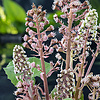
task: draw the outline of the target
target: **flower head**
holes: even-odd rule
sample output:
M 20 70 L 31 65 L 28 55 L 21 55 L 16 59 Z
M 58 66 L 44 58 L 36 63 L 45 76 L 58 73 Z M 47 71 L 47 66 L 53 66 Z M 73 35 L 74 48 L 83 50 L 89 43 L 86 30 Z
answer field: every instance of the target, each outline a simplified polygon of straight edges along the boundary
M 27 75 L 25 76 L 30 75 L 32 74 L 31 68 L 29 64 L 31 63 L 27 61 L 28 59 L 26 55 L 24 55 L 25 53 L 24 49 L 20 46 L 19 45 L 15 45 L 14 49 L 13 50 L 13 58 L 14 70 L 15 74 L 19 73 L 20 74 L 24 73 L 24 75 Z M 19 78 L 19 77 L 18 76 L 18 78 Z

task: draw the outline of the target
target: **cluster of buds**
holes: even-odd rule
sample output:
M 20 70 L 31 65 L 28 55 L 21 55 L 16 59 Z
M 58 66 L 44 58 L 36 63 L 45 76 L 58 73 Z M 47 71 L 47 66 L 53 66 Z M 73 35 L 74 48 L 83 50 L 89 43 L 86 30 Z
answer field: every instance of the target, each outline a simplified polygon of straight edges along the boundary
M 83 3 L 82 3 L 78 0 L 54 0 L 52 8 L 54 11 L 55 9 L 60 10 L 66 14 L 67 12 L 68 14 L 69 9 L 73 6 L 72 10 L 73 12 L 73 13 L 78 11 L 79 10 L 88 8 L 91 6 L 88 6 L 88 1 L 86 1 Z M 62 18 L 68 17 L 66 15 L 62 15 Z
M 32 70 L 31 66 L 32 67 L 34 67 L 29 65 L 31 65 L 29 61 L 28 60 L 27 55 L 26 57 L 25 52 L 24 50 L 21 46 L 17 45 L 16 44 L 13 50 L 13 57 L 14 71 L 15 74 L 17 74 L 19 75 L 15 77 L 19 80 L 17 81 L 19 81 L 16 87 L 17 87 L 17 90 L 15 91 L 15 95 L 19 97 L 19 98 L 16 99 L 17 100 L 25 100 L 25 99 L 29 100 L 33 100 L 33 98 L 35 99 L 39 98 L 38 90 L 38 86 L 33 85 L 33 81 L 31 80 L 30 79 L 33 73 Z M 23 99 L 20 98 L 21 96 Z
M 57 9 L 55 10 L 59 10 L 64 13 L 60 16 L 60 17 L 64 19 L 69 17 L 69 12 L 71 8 L 73 15 L 73 21 L 76 20 L 82 19 L 84 15 L 85 14 L 86 14 L 87 10 L 84 12 L 85 13 L 81 15 L 77 17 L 76 11 L 77 12 L 83 9 L 90 9 L 90 5 L 89 5 L 88 1 L 86 1 L 82 3 L 78 0 L 54 0 L 52 8 L 53 10 Z M 54 19 L 56 22 L 60 22 L 57 15 L 55 13 L 54 18 Z M 75 18 L 76 17 L 78 18 Z M 69 23 L 69 20 L 68 21 Z
M 57 81 L 57 85 L 56 86 L 57 92 L 53 93 L 55 94 L 55 98 L 54 96 L 55 100 L 59 100 L 56 98 L 60 98 L 61 100 L 65 98 L 72 98 L 73 96 L 74 90 L 75 92 L 74 86 L 75 88 L 75 83 L 74 74 L 72 70 L 70 69 L 66 70 L 66 69 L 63 70 L 61 70 L 59 75 L 58 73 L 58 79 L 55 81 Z
M 54 10 L 56 9 L 62 11 L 60 12 L 64 12 L 63 13 L 60 17 L 64 19 L 66 19 L 67 17 L 68 21 L 67 23 L 69 24 L 70 19 L 73 21 L 71 22 L 72 24 L 74 20 L 75 21 L 86 18 L 84 16 L 86 15 L 90 8 L 88 1 L 84 1 L 82 4 L 79 0 L 54 0 L 53 6 L 53 10 Z M 69 36 L 70 33 L 71 35 L 71 42 L 72 46 L 71 44 L 71 49 L 75 49 L 76 47 L 77 45 L 78 47 L 78 49 L 81 50 L 79 46 L 83 44 L 79 41 L 77 41 L 79 42 L 74 41 L 78 35 L 78 37 L 82 37 L 78 34 L 79 32 L 79 28 L 81 24 L 81 21 L 80 24 L 75 27 L 74 27 L 71 29 L 70 30 L 68 25 L 68 27 L 65 25 L 64 24 L 58 17 L 56 13 L 54 16 L 54 20 L 57 21 L 55 22 L 61 24 L 61 27 L 59 29 L 59 33 L 63 34 L 63 38 L 61 40 L 60 45 L 65 53 L 67 50 L 66 50 L 67 48 Z M 84 12 L 80 15 L 77 15 L 76 11 L 77 12 L 81 10 L 83 10 L 84 8 Z M 72 19 L 70 15 L 70 14 L 70 10 L 72 13 Z M 78 46 L 77 44 L 78 43 Z
M 39 100 L 40 98 L 40 94 L 39 96 L 38 90 L 39 86 L 33 85 L 33 81 L 31 81 L 33 80 L 29 81 L 29 83 L 24 80 L 22 81 L 24 82 L 19 81 L 17 85 L 16 84 L 17 90 L 13 93 L 17 96 L 16 100 Z M 30 89 L 31 89 L 31 90 L 30 91 Z
M 27 56 L 25 55 L 25 51 L 24 50 L 21 46 L 17 45 L 16 44 L 13 50 L 13 59 L 14 69 L 14 73 L 16 74 L 20 74 L 20 75 L 15 77 L 18 79 L 22 78 L 21 77 L 21 75 L 22 73 L 25 77 L 30 76 L 33 74 L 32 70 L 30 64 L 29 66 L 30 62 L 28 60 Z
M 80 48 L 82 48 L 84 44 L 85 38 L 87 32 L 91 34 L 88 34 L 88 38 L 89 36 L 91 40 L 98 40 L 96 39 L 97 35 L 97 21 L 98 15 L 95 9 L 90 10 L 85 16 L 85 19 L 81 21 L 82 23 L 78 31 L 78 35 L 75 37 L 75 41 L 80 44 L 78 44 L 78 48 L 82 49 Z M 90 45 L 91 43 L 92 42 L 87 42 L 87 45 Z
M 51 40 L 50 46 L 46 45 L 45 44 L 46 40 L 47 42 L 49 38 L 54 38 L 56 34 L 53 32 L 49 32 L 51 33 L 47 35 L 46 33 L 47 31 L 51 31 L 55 29 L 54 28 L 51 24 L 47 29 L 44 29 L 45 25 L 49 24 L 49 22 L 45 16 L 46 16 L 46 11 L 44 11 L 46 10 L 42 11 L 42 6 L 38 6 L 38 8 L 35 8 L 37 7 L 33 4 L 35 3 L 33 3 L 32 9 L 27 12 L 27 16 L 28 16 L 26 19 L 27 23 L 26 21 L 26 27 L 27 25 L 26 31 L 28 34 L 29 35 L 25 35 L 23 38 L 25 42 L 24 41 L 23 46 L 30 49 L 38 54 L 39 57 L 40 55 L 40 49 L 43 49 L 44 50 L 44 54 L 43 57 L 46 58 L 47 58 L 49 54 L 52 54 L 54 50 L 52 46 L 55 42 L 56 43 L 58 42 L 56 41 L 55 40 L 53 44 Z M 36 31 L 33 30 L 36 29 Z
M 93 100 L 93 94 L 97 96 L 96 97 L 96 98 L 100 98 L 100 75 L 94 75 L 93 77 L 93 74 L 90 74 L 88 75 L 84 78 L 81 80 L 81 83 L 87 86 L 92 93 L 90 93 L 88 97 L 89 97 L 90 100 L 91 100 L 91 97 Z M 95 94 L 93 92 L 95 89 Z

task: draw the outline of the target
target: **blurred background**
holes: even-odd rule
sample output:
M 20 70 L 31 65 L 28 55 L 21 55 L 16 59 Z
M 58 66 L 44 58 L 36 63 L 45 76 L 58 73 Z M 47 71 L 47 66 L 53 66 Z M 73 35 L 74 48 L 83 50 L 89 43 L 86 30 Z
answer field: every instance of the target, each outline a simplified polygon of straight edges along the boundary
M 55 12 L 53 12 L 51 7 L 52 7 L 53 0 L 0 0 L 0 100 L 15 100 L 15 95 L 14 97 L 13 93 L 16 89 L 12 83 L 8 80 L 6 75 L 3 69 L 3 68 L 7 66 L 8 62 L 12 60 L 13 47 L 17 44 L 21 45 L 23 41 L 22 38 L 24 36 L 25 32 L 25 19 L 27 10 L 31 9 L 31 6 L 33 2 L 37 5 L 35 6 L 42 5 L 44 10 L 45 8 L 48 13 L 47 16 L 50 21 L 50 24 L 52 24 L 56 27 L 54 28 L 58 27 L 57 23 L 56 25 L 53 19 L 53 15 Z M 96 60 L 95 64 L 93 65 L 96 67 L 92 68 L 92 71 L 94 71 L 94 74 L 100 74 L 100 55 Z M 93 8 L 97 9 L 97 11 L 100 17 L 100 0 L 89 0 Z M 51 86 L 51 91 L 54 84 L 51 82 L 50 86 Z M 30 51 L 26 50 L 28 55 L 30 55 Z M 93 48 L 95 49 L 95 44 L 92 44 Z M 89 57 L 88 59 L 90 62 L 91 58 L 91 57 Z M 99 17 L 98 23 L 100 23 L 100 19 Z M 87 98 L 87 94 L 86 93 L 85 98 L 86 98 Z M 82 3 L 85 0 L 81 0 Z M 86 88 L 84 91 L 88 91 Z M 59 14 L 59 12 L 56 12 L 57 13 Z M 55 83 L 55 80 L 54 81 Z

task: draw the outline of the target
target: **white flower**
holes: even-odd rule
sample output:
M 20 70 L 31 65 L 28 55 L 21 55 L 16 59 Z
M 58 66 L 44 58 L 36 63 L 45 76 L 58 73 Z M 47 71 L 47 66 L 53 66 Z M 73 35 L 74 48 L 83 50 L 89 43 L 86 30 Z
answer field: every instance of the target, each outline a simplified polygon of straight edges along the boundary
M 58 52 L 55 57 L 59 60 L 62 58 L 60 54 Z

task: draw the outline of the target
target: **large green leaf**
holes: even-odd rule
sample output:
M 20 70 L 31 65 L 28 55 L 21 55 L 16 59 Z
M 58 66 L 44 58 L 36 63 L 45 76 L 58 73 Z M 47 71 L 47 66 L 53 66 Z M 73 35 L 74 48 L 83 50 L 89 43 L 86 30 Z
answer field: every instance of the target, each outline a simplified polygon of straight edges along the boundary
M 8 77 L 8 79 L 10 79 L 13 84 L 16 85 L 18 81 L 17 82 L 16 76 L 14 72 L 14 66 L 12 60 L 5 69 L 4 67 L 4 70 L 6 73 Z
M 25 19 L 26 15 L 24 9 L 19 5 L 13 1 L 9 0 L 3 0 L 3 4 L 8 18 L 12 20 L 13 21 L 25 22 Z
M 12 61 L 6 66 L 8 67 L 4 68 L 4 70 L 6 73 L 8 77 L 8 79 L 10 79 L 13 84 L 16 85 L 18 81 L 17 82 L 16 75 L 14 72 L 14 66 Z M 41 69 L 41 60 L 35 57 L 30 57 L 28 61 L 31 63 L 34 62 L 37 64 L 35 65 L 39 64 Z M 34 73 L 32 77 L 35 78 L 33 77 L 40 76 L 40 73 L 42 73 L 35 68 L 32 69 Z M 50 69 L 50 64 L 46 62 L 45 63 L 46 73 L 48 73 Z M 18 74 L 17 73 L 17 75 L 18 75 Z
M 62 99 L 65 100 L 74 100 L 70 98 L 65 98 L 67 99 Z
M 41 70 L 42 69 L 41 62 L 41 60 L 35 57 L 30 57 L 28 61 L 31 62 L 29 63 L 35 62 L 36 66 L 37 64 L 40 65 Z M 34 72 L 33 77 L 39 76 L 40 78 L 40 73 L 42 73 L 35 68 L 33 68 L 32 71 Z M 50 70 L 50 63 L 45 62 L 45 66 L 46 72 L 47 74 Z

